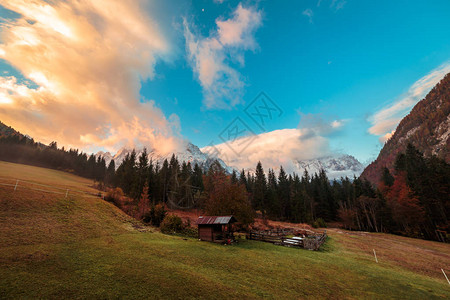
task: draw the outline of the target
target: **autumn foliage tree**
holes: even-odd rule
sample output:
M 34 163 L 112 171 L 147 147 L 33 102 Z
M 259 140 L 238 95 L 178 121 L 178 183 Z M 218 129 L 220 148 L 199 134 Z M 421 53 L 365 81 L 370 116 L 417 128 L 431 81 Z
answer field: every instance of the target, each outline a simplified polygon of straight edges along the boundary
M 137 218 L 139 219 L 143 219 L 149 212 L 151 207 L 148 192 L 148 187 L 146 184 L 143 188 L 143 190 L 140 197 L 137 209 Z
M 427 158 L 412 145 L 408 144 L 404 153 L 399 153 L 395 161 L 395 165 L 394 176 L 385 168 L 381 177 L 382 179 L 378 187 L 382 196 L 386 201 L 390 210 L 391 219 L 393 223 L 390 230 L 395 232 L 417 237 L 429 239 L 442 240 L 442 235 L 438 235 L 438 231 L 448 232 L 450 228 L 448 219 L 450 202 L 448 197 L 450 189 L 450 165 L 444 161 L 434 156 Z
M 207 178 L 205 178 L 205 189 L 206 193 L 205 210 L 206 214 L 213 215 L 233 215 L 242 225 L 246 226 L 252 223 L 254 218 L 254 211 L 249 200 L 245 186 L 238 183 L 232 183 L 231 179 L 218 164 L 209 169 Z
M 386 195 L 387 202 L 392 212 L 393 219 L 400 229 L 410 235 L 418 236 L 422 222 L 423 222 L 425 213 L 423 208 L 421 206 L 418 198 L 407 185 L 406 180 L 406 175 L 404 172 L 400 172 L 396 177 L 392 186 L 388 188 Z

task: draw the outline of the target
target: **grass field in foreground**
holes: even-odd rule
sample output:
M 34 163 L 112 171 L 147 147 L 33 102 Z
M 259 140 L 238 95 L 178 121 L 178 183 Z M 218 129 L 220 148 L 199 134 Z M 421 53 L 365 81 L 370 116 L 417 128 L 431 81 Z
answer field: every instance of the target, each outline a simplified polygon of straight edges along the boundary
M 93 197 L 70 196 L 67 200 L 62 196 L 18 189 L 15 193 L 12 187 L 0 187 L 0 298 L 219 298 L 275 298 L 280 299 L 317 298 L 386 298 L 417 299 L 450 298 L 450 289 L 438 266 L 448 268 L 450 260 L 450 247 L 445 244 L 411 239 L 384 234 L 354 233 L 335 229 L 329 231 L 331 236 L 321 251 L 315 252 L 278 246 L 259 242 L 242 240 L 237 245 L 225 246 L 174 236 L 163 235 L 155 230 L 141 232 L 136 229 L 136 222 L 108 203 Z M 20 178 L 22 172 L 27 172 L 28 180 L 63 185 L 70 184 L 74 189 L 89 186 L 85 180 L 65 173 L 20 165 L 0 163 L 0 177 Z M 380 262 L 376 264 L 372 255 L 372 247 L 377 249 Z

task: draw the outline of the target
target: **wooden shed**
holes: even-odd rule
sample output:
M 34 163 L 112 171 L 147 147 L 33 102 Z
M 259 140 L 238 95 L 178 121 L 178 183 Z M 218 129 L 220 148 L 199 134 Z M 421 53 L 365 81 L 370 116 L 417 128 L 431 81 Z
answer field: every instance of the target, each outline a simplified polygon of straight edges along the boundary
M 232 230 L 232 224 L 238 221 L 232 216 L 200 216 L 196 223 L 198 226 L 198 233 L 199 239 L 204 241 L 219 242 L 217 243 L 225 242 L 233 237 Z

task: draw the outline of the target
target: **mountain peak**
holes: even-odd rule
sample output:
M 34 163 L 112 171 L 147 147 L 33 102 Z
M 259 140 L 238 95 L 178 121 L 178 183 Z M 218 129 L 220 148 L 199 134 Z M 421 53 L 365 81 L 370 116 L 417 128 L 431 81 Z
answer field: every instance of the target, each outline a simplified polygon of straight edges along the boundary
M 181 152 L 180 150 L 166 155 L 161 155 L 157 153 L 153 150 L 147 151 L 149 160 L 150 159 L 161 164 L 162 164 L 165 159 L 170 159 L 172 155 L 175 155 L 180 162 L 190 162 L 192 165 L 197 164 L 204 169 L 208 169 L 211 164 L 217 160 L 219 163 L 226 171 L 231 172 L 232 168 L 228 167 L 220 158 L 213 157 L 201 151 L 198 146 L 188 142 L 185 147 Z M 107 164 L 114 158 L 116 168 L 118 168 L 127 155 L 131 153 L 134 149 L 123 147 L 114 155 L 110 154 L 112 153 L 100 151 L 95 154 L 96 158 L 100 156 L 104 158 Z M 142 154 L 144 147 L 139 149 L 135 149 L 137 159 Z

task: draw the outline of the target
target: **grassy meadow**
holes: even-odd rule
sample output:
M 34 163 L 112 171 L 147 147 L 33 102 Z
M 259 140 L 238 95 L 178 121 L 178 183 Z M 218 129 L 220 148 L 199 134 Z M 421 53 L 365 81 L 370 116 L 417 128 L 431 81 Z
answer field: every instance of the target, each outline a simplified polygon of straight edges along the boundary
M 132 298 L 219 299 L 223 298 L 246 299 L 264 298 L 285 299 L 359 299 L 363 298 L 430 299 L 450 299 L 450 287 L 439 268 L 444 268 L 450 276 L 450 245 L 383 234 L 352 232 L 329 228 L 329 238 L 321 250 L 316 252 L 290 248 L 254 241 L 240 240 L 237 245 L 225 246 L 199 241 L 195 239 L 164 235 L 153 228 L 143 226 L 112 205 L 98 198 L 73 194 L 67 196 L 37 191 L 0 185 L 0 298 L 10 299 L 29 298 L 90 298 Z M 15 164 L 0 162 L 0 183 L 12 183 L 19 179 L 76 190 L 94 192 L 89 180 L 58 171 Z M 379 263 L 374 260 L 372 249 L 376 249 Z

